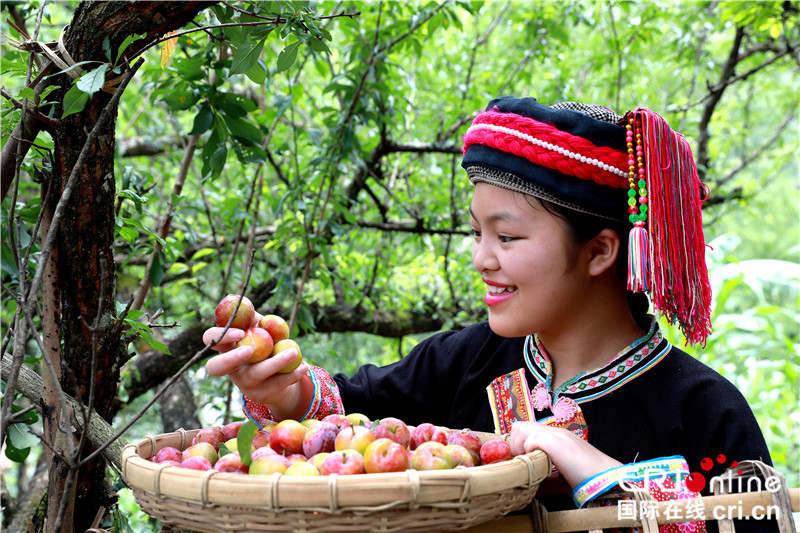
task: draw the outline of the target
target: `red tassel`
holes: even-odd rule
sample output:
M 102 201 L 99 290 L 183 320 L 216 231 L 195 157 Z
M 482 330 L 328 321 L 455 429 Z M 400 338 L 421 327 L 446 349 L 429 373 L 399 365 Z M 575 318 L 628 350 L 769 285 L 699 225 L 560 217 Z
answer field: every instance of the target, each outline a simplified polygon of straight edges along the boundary
M 701 205 L 701 190 L 703 186 L 699 180 L 689 144 L 683 136 L 671 130 L 664 119 L 652 111 L 640 108 L 636 110 L 636 119 L 641 121 L 649 209 L 647 218 L 650 241 L 649 262 L 652 267 L 651 289 L 654 308 L 660 311 L 672 322 L 678 322 L 688 343 L 704 343 L 710 332 L 711 293 L 705 258 L 705 245 L 702 226 Z
M 628 253 L 628 270 L 627 289 L 633 292 L 644 292 L 648 290 L 650 272 L 649 271 L 648 257 L 649 253 L 648 248 L 648 234 L 643 222 L 637 222 L 629 233 Z

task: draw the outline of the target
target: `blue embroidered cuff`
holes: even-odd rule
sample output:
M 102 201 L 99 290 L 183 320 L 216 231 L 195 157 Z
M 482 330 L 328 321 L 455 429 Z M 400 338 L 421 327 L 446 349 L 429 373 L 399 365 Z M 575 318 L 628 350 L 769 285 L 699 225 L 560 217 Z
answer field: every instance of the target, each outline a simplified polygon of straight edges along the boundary
M 315 371 L 309 371 L 308 374 L 310 376 L 313 386 L 313 390 L 312 399 L 307 410 L 300 420 L 301 421 L 315 416 L 321 404 L 320 397 L 321 399 L 319 383 Z
M 623 489 L 630 486 L 623 484 L 648 479 L 654 481 L 658 481 L 669 475 L 688 474 L 688 466 L 683 456 L 668 456 L 624 465 L 607 470 L 589 478 L 580 483 L 573 491 L 573 499 L 577 507 L 581 508 L 587 503 L 606 493 L 619 485 L 623 485 Z
M 255 417 L 250 413 L 247 407 L 247 402 L 246 398 L 244 394 L 242 394 L 242 402 L 243 410 L 248 419 L 252 421 L 259 429 L 259 430 L 263 430 L 263 427 L 259 423 Z

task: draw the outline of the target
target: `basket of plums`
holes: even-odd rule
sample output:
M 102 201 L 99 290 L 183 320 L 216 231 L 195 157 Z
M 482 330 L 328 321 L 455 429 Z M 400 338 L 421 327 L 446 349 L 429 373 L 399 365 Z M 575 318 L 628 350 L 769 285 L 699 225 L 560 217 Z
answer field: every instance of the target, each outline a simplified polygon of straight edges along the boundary
M 329 415 L 321 419 L 271 421 L 263 419 L 242 420 L 223 425 L 148 436 L 122 449 L 122 475 L 143 511 L 173 528 L 212 532 L 429 531 L 462 529 L 495 519 L 530 504 L 540 484 L 551 472 L 550 459 L 540 450 L 514 457 L 504 436 L 462 429 L 451 429 L 424 422 L 414 427 L 395 417 L 372 420 L 359 413 Z M 272 314 L 264 317 L 279 323 Z M 265 337 L 258 332 L 250 338 Z

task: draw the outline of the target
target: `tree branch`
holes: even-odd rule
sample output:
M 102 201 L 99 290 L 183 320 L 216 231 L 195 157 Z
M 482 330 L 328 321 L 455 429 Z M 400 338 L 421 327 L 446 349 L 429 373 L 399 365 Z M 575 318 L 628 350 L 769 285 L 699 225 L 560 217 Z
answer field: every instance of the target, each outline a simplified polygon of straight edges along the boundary
M 42 395 L 42 378 L 35 372 L 23 364 L 20 368 L 16 390 L 35 405 L 39 405 Z M 99 446 L 106 442 L 110 436 L 114 434 L 114 428 L 99 415 L 93 412 L 88 427 L 88 439 L 95 446 Z M 127 443 L 120 439 L 106 449 L 103 454 L 104 458 L 119 468 L 121 468 L 120 458 L 122 449 Z M 12 356 L 5 353 L 2 357 L 2 377 L 4 381 L 8 380 L 12 369 Z M 65 395 L 66 401 L 73 410 L 80 410 L 79 403 L 69 395 Z M 72 420 L 83 431 L 83 421 L 81 417 L 77 417 Z
M 140 55 L 149 49 L 161 43 L 187 34 L 227 27 L 242 27 L 257 26 L 285 24 L 288 20 L 277 16 L 275 19 L 267 19 L 263 22 L 255 22 L 225 23 L 198 27 L 178 32 L 172 33 L 160 38 L 137 51 L 135 55 Z M 353 13 L 344 13 L 322 17 L 320 19 L 324 18 L 326 19 L 344 17 L 348 17 L 353 18 L 361 14 L 361 11 Z
M 462 149 L 460 145 L 452 142 L 448 142 L 444 143 L 440 142 L 426 143 L 417 142 L 399 143 L 388 139 L 382 143 L 382 155 L 392 153 L 436 153 L 461 155 Z
M 51 128 L 55 128 L 59 126 L 60 122 L 58 119 L 54 119 L 45 115 L 39 111 L 38 107 L 34 107 L 33 109 L 28 109 L 27 112 L 33 118 Z M 4 88 L 0 88 L 0 95 L 1 95 L 12 103 L 14 107 L 21 110 L 24 109 L 24 104 L 15 98 Z
M 153 156 L 163 154 L 167 149 L 176 147 L 181 145 L 183 141 L 180 137 L 174 136 L 168 137 L 161 137 L 154 139 L 149 139 L 142 137 L 121 138 L 118 142 L 119 157 Z
M 189 139 L 179 171 L 178 175 L 174 184 L 172 193 L 167 201 L 163 218 L 159 230 L 159 237 L 164 240 L 169 235 L 172 219 L 173 203 L 171 198 L 180 196 L 198 143 L 198 136 L 192 135 Z M 153 245 L 153 250 L 149 257 L 147 265 L 131 307 L 132 309 L 140 310 L 151 287 L 151 279 L 150 274 L 155 261 L 162 248 L 160 243 L 157 239 Z
M 726 62 L 720 75 L 720 82 L 712 89 L 702 101 L 707 101 L 702 111 L 698 126 L 698 137 L 696 157 L 699 176 L 702 182 L 709 166 L 708 145 L 710 138 L 709 125 L 712 117 L 725 89 L 729 85 L 725 82 L 734 76 L 736 66 L 742 41 L 744 37 L 744 27 L 737 27 L 734 39 Z
M 794 118 L 795 107 L 790 107 L 787 111 L 780 125 L 775 130 L 772 136 L 759 146 L 756 150 L 748 151 L 749 155 L 747 157 L 743 157 L 738 165 L 726 175 L 716 181 L 716 185 L 720 186 L 731 180 L 735 175 L 741 171 L 754 161 L 756 160 L 774 144 Z
M 358 226 L 364 228 L 378 229 L 382 231 L 432 235 L 461 235 L 465 236 L 469 235 L 469 230 L 457 230 L 449 228 L 431 228 L 422 226 L 422 221 L 418 220 L 414 222 L 399 223 L 383 222 L 374 222 L 359 220 Z
M 289 181 L 283 171 L 281 167 L 275 159 L 273 154 L 271 150 L 267 147 L 265 147 L 265 152 L 267 156 L 268 161 L 275 171 L 279 180 L 285 184 L 285 185 L 289 186 Z
M 397 37 L 388 43 L 379 48 L 373 55 L 378 55 L 386 52 L 410 36 L 437 14 L 447 5 L 447 2 L 441 2 L 435 9 L 428 13 L 425 17 L 420 19 L 405 33 Z

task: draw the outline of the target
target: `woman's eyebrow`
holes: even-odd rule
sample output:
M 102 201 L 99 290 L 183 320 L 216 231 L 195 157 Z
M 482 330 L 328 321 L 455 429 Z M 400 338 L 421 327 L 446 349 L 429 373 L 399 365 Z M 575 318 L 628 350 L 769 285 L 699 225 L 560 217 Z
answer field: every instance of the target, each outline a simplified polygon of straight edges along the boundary
M 519 222 L 520 218 L 507 211 L 501 211 L 499 212 L 494 212 L 487 217 L 486 223 L 492 223 L 500 221 L 511 222 Z M 473 219 L 478 220 L 471 206 L 470 205 L 469 210 L 470 214 Z

